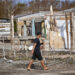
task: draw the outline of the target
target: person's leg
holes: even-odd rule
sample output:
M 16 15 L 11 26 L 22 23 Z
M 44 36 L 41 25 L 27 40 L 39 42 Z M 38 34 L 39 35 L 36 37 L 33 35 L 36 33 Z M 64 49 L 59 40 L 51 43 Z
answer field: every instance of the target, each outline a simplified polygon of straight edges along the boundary
M 39 52 L 37 56 L 37 57 L 41 64 L 44 69 L 44 70 L 48 70 L 49 69 L 45 66 L 42 55 L 41 56 L 41 52 Z
M 28 66 L 28 70 L 32 69 L 31 68 L 32 63 L 33 65 L 34 60 L 36 60 L 36 55 L 37 54 L 33 53 L 32 59 L 29 64 Z
M 44 61 L 42 59 L 40 62 L 42 66 L 44 69 L 44 70 L 48 70 L 48 69 L 44 63 Z
M 28 66 L 28 70 L 32 69 L 31 68 L 32 63 L 33 65 L 34 60 L 31 60 Z

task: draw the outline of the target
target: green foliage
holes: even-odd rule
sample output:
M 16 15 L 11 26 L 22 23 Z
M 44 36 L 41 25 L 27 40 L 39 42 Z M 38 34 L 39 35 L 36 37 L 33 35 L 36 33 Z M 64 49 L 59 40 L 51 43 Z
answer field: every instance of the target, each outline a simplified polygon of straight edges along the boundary
M 15 20 L 14 23 L 14 32 L 17 32 L 17 24 Z

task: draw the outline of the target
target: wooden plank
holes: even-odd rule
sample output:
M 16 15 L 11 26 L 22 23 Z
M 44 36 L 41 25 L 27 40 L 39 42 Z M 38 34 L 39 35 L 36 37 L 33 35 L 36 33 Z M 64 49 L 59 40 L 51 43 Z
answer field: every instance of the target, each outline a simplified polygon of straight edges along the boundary
M 68 35 L 69 37 L 68 30 L 68 20 L 66 12 L 65 14 L 66 22 L 66 26 L 67 38 L 67 48 L 69 48 L 69 38 Z
M 71 51 L 73 47 L 73 29 L 72 18 L 72 13 L 70 13 L 70 27 L 71 39 Z

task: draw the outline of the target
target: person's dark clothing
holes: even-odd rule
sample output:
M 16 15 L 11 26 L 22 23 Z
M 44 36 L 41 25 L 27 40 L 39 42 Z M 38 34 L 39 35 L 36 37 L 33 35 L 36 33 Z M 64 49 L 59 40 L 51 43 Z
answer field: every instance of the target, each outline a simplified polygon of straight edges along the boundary
M 36 48 L 35 46 L 34 52 L 32 58 L 34 60 L 36 60 L 36 58 L 41 61 L 43 59 L 41 55 L 40 47 L 41 43 L 40 45 L 40 41 L 37 37 L 34 41 L 35 44 L 36 42 Z

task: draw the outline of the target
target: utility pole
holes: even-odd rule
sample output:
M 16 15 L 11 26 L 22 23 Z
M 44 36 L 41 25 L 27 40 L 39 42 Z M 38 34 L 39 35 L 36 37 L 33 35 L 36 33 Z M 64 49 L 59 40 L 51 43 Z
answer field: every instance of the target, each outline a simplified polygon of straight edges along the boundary
M 11 15 L 11 50 L 13 51 L 14 49 L 14 56 L 15 58 L 15 54 L 14 43 L 14 15 Z
M 11 41 L 12 39 L 11 44 L 13 44 L 14 34 L 14 18 L 12 14 L 11 17 Z

